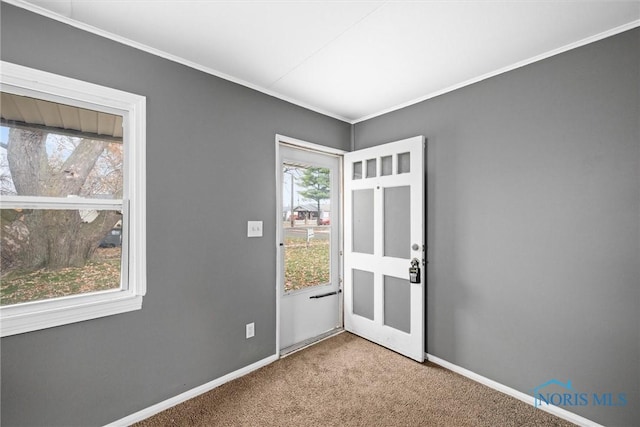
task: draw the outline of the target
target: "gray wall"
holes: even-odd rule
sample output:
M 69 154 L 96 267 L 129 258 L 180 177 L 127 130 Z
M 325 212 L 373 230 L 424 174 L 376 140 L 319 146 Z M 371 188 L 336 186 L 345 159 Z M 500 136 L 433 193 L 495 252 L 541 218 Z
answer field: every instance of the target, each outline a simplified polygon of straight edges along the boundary
M 257 361 L 275 353 L 275 277 L 276 273 L 275 210 L 275 133 L 347 150 L 350 145 L 350 125 L 309 111 L 274 98 L 2 3 L 1 8 L 1 56 L 3 60 L 147 96 L 148 268 L 148 293 L 139 311 L 6 338 L 1 340 L 2 386 L 2 425 L 90 426 L 111 422 Z M 264 238 L 246 238 L 246 220 L 264 220 Z M 244 339 L 246 322 L 256 322 L 256 338 Z
M 637 425 L 640 415 L 640 138 L 639 125 L 640 31 L 636 29 L 568 52 L 427 101 L 355 125 L 355 149 L 421 134 L 428 138 L 428 243 L 429 249 L 427 323 L 428 353 L 526 393 L 550 379 L 571 380 L 577 392 L 627 393 L 627 407 L 575 407 L 567 409 L 606 425 Z
M 355 146 L 360 148 L 419 134 L 428 137 L 428 352 L 526 393 L 548 379 L 571 380 L 579 392 L 626 392 L 630 403 L 624 408 L 571 407 L 574 412 L 608 425 L 629 425 L 640 419 L 640 237 L 639 30 L 634 30 L 354 126 Z M 140 311 L 1 339 L 2 425 L 97 425 L 111 422 L 275 353 L 275 265 L 274 136 L 275 132 L 342 149 L 349 149 L 351 126 L 256 92 L 2 3 L 0 52 L 4 60 L 148 96 L 148 294 Z M 246 239 L 246 220 L 265 220 L 265 238 Z M 256 339 L 244 340 L 244 324 L 256 321 Z

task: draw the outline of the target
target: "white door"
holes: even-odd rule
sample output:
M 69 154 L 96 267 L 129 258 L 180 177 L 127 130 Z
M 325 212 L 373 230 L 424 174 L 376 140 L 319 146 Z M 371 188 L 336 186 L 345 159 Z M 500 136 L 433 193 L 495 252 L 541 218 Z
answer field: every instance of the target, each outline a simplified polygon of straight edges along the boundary
M 279 274 L 279 350 L 286 350 L 309 341 L 326 333 L 342 327 L 339 248 L 340 243 L 339 224 L 341 210 L 340 197 L 340 156 L 322 153 L 279 144 L 279 200 L 280 212 L 278 220 L 279 250 L 278 262 Z
M 421 362 L 424 358 L 424 300 L 425 278 L 423 261 L 424 237 L 424 172 L 423 162 L 424 138 L 420 136 L 344 154 L 344 317 L 345 329 L 349 331 Z M 419 283 L 410 283 L 409 273 L 413 260 L 419 268 Z

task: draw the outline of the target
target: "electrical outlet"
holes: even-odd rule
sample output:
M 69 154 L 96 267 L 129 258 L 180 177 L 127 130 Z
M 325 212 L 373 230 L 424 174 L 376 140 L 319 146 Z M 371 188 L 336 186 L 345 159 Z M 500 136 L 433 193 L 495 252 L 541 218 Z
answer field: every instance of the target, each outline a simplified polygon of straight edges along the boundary
M 253 322 L 246 325 L 246 338 L 248 339 L 252 337 L 254 337 L 255 333 L 255 322 L 254 324 Z

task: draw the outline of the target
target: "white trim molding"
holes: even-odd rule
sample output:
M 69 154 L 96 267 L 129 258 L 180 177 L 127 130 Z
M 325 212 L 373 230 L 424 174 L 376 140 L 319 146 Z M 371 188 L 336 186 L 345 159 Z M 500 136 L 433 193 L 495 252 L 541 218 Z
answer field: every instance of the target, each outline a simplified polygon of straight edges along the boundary
M 299 149 L 305 149 L 311 151 L 337 156 L 345 155 L 346 151 L 309 142 L 298 139 L 285 136 L 280 134 L 276 134 L 276 147 L 280 144 L 284 144 L 292 146 Z
M 282 203 L 282 187 L 281 164 L 280 152 L 283 145 L 293 147 L 297 149 L 306 150 L 333 156 L 340 157 L 344 155 L 346 151 L 313 143 L 279 134 L 275 134 L 275 176 L 276 218 L 280 218 Z M 283 279 L 282 275 L 283 273 L 279 267 L 282 263 L 283 251 L 280 245 L 281 241 L 281 225 L 275 226 L 275 235 L 277 262 L 275 287 L 276 295 L 276 344 L 275 352 L 277 356 L 281 356 L 281 350 L 280 346 L 281 340 L 280 332 L 281 294 L 280 285 Z M 343 243 L 342 227 L 340 227 L 339 238 L 339 248 L 342 249 Z M 339 269 L 339 277 L 343 278 L 343 269 L 342 260 L 340 256 Z M 342 182 L 342 161 L 340 161 L 340 180 Z M 342 224 L 342 210 L 341 208 L 339 224 Z M 276 224 L 282 224 L 279 220 Z M 342 199 L 339 204 L 342 205 Z
M 350 119 L 321 108 L 308 104 L 264 87 L 244 80 L 203 65 L 132 40 L 57 13 L 37 5 L 21 0 L 3 0 L 1 1 L 85 31 L 142 51 L 220 78 L 254 90 L 318 113 L 344 122 L 351 123 Z
M 214 389 L 226 383 L 246 375 L 278 360 L 278 353 L 214 380 L 189 390 L 106 425 L 105 427 L 120 427 L 129 426 L 177 405 Z M 533 397 L 468 370 L 432 355 L 425 353 L 425 359 L 429 361 L 459 374 L 472 380 L 529 404 L 535 406 Z M 537 408 L 584 427 L 605 427 L 601 425 L 578 415 L 555 406 Z M 328 339 L 344 331 L 340 331 Z
M 459 374 L 474 381 L 500 392 L 524 402 L 535 407 L 535 398 L 517 390 L 502 384 L 459 366 L 425 352 L 425 357 L 428 361 Z M 551 414 L 580 426 L 587 427 L 603 427 L 602 425 L 557 406 L 549 405 L 542 406 L 536 408 Z
M 615 35 L 640 26 L 640 20 L 634 20 L 634 21 L 560 47 L 506 66 L 490 72 L 428 94 L 405 102 L 366 116 L 349 121 L 352 125 L 405 108 L 442 95 L 508 72 L 580 47 Z
M 105 427 L 120 427 L 127 426 L 139 422 L 174 406 L 212 390 L 226 383 L 243 376 L 272 363 L 278 360 L 278 356 L 275 354 L 266 358 L 207 383 L 184 392 L 176 396 L 163 401 L 118 420 L 106 425 Z
M 274 97 L 301 107 L 353 125 L 427 100 L 524 66 L 617 34 L 640 26 L 640 20 L 635 20 L 600 33 L 518 62 L 448 87 L 359 118 L 351 119 L 335 113 L 298 100 L 275 91 L 246 81 L 211 68 L 115 34 L 76 20 L 23 0 L 3 0 L 1 1 L 71 26 L 154 55 L 186 66 L 243 86 Z

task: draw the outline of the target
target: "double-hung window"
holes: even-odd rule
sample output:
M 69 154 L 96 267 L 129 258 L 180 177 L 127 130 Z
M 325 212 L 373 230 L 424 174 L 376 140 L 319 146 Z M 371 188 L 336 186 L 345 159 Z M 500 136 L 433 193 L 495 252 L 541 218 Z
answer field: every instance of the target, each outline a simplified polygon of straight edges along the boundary
M 146 290 L 145 171 L 145 97 L 40 71 L 1 61 L 0 66 L 1 121 L 0 126 L 0 320 L 2 337 L 139 309 Z

